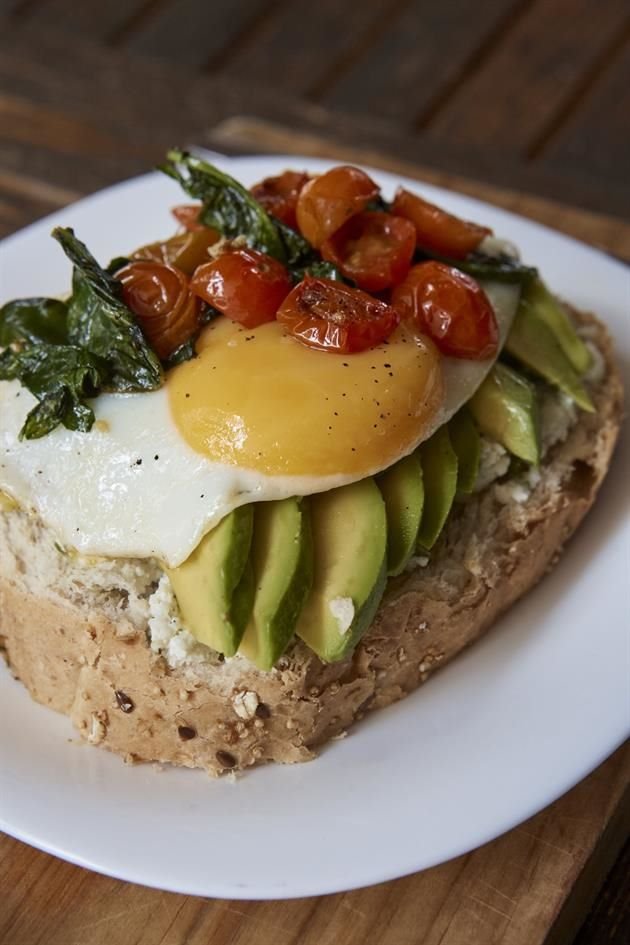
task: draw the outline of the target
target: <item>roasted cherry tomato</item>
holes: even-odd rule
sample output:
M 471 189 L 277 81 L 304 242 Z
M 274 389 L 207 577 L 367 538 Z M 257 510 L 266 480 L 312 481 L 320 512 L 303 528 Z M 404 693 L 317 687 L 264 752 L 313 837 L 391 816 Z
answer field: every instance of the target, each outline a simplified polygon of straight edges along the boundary
M 249 328 L 274 320 L 278 307 L 290 291 L 291 283 L 287 269 L 278 261 L 267 255 L 252 249 L 241 249 L 227 252 L 198 268 L 191 281 L 192 291 L 231 319 Z
M 305 345 L 331 353 L 348 354 L 362 351 L 380 344 L 390 335 L 401 319 L 398 312 L 390 306 L 360 290 L 332 280 L 307 276 L 289 294 L 277 312 L 277 320 L 283 324 L 292 335 Z
M 315 248 L 319 248 L 324 241 L 351 217 L 365 208 L 369 201 L 378 195 L 379 188 L 366 173 L 355 167 L 343 165 L 332 168 L 323 174 L 308 181 L 302 189 L 298 198 L 296 210 L 297 222 L 301 233 Z
M 406 190 L 398 188 L 392 207 L 392 212 L 411 221 L 416 229 L 418 246 L 429 251 L 459 259 L 464 257 L 476 248 L 484 237 L 492 232 L 490 229 L 458 218 Z
M 401 281 L 409 270 L 416 243 L 415 228 L 410 221 L 387 213 L 364 211 L 351 218 L 321 245 L 321 253 L 324 259 L 335 264 L 345 276 L 354 281 L 361 288 L 371 292 L 379 292 Z
M 413 321 L 422 332 L 430 336 L 442 353 L 453 357 L 481 360 L 496 356 L 499 336 L 495 314 L 486 294 L 474 279 L 457 269 L 436 261 L 428 261 L 412 267 L 404 281 L 394 288 L 391 302 L 403 318 Z
M 204 226 L 197 230 L 180 233 L 166 240 L 150 244 L 139 249 L 130 255 L 132 259 L 153 261 L 168 265 L 174 266 L 189 275 L 193 273 L 195 269 L 209 258 L 207 249 L 219 239 L 219 234 L 214 230 Z
M 298 198 L 302 189 L 309 179 L 308 174 L 287 170 L 280 175 L 266 178 L 251 188 L 251 193 L 266 211 L 292 228 L 297 229 L 296 210 Z
M 138 261 L 128 264 L 116 273 L 116 277 L 122 284 L 122 297 L 126 304 L 136 315 L 149 342 L 160 358 L 164 360 L 193 335 L 199 327 L 200 300 L 190 292 L 188 277 L 181 271 L 171 266 L 149 261 Z
M 204 226 L 199 220 L 199 215 L 202 208 L 201 204 L 194 204 L 192 205 L 179 205 L 171 209 L 171 213 L 184 229 L 188 231 L 196 231 L 204 228 Z

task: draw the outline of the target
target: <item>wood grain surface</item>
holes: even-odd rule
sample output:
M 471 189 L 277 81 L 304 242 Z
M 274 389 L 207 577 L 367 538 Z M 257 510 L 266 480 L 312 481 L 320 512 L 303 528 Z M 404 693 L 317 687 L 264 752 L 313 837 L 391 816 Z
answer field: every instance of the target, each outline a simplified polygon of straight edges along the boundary
M 560 229 L 622 258 L 630 259 L 629 135 L 630 13 L 624 0 L 603 0 L 595 8 L 584 0 L 480 0 L 476 5 L 444 0 L 366 0 L 345 9 L 330 0 L 313 5 L 299 0 L 218 0 L 208 5 L 195 0 L 127 0 L 78 4 L 72 0 L 0 0 L 0 233 L 9 233 L 82 195 L 148 168 L 174 143 L 199 143 L 230 151 L 306 153 L 372 164 L 471 194 Z M 628 834 L 630 749 L 624 748 L 548 809 L 485 847 L 429 871 L 365 890 L 314 899 L 263 903 L 210 900 L 159 892 L 89 873 L 3 836 L 0 841 L 0 944 L 6 945 L 420 945 L 621 945 L 630 941 L 627 853 L 619 859 L 590 916 L 574 938 Z

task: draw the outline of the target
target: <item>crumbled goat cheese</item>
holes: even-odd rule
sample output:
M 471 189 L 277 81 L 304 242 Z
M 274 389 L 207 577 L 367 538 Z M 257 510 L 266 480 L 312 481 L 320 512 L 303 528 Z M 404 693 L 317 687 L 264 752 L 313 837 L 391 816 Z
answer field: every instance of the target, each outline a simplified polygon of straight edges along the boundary
M 174 668 L 193 663 L 209 662 L 214 654 L 207 646 L 198 642 L 192 634 L 183 627 L 178 605 L 168 576 L 163 574 L 155 591 L 149 599 L 149 626 L 151 647 L 154 652 L 162 652 L 170 666 Z
M 520 504 L 526 501 L 529 497 L 530 493 L 523 483 L 518 481 L 511 481 L 494 486 L 497 500 L 504 504 L 508 504 L 513 501 Z
M 177 604 L 168 575 L 163 574 L 155 591 L 149 599 L 149 626 L 152 651 L 157 652 L 167 649 L 171 640 L 181 629 L 181 624 Z
M 543 457 L 555 444 L 565 441 L 571 429 L 577 421 L 578 413 L 575 403 L 564 394 L 549 391 L 542 399 L 540 414 L 542 453 Z
M 329 609 L 338 626 L 339 633 L 343 635 L 347 632 L 352 624 L 355 613 L 355 608 L 351 598 L 336 598 L 330 601 L 329 605 Z
M 478 248 L 481 252 L 493 257 L 504 256 L 508 256 L 516 260 L 520 259 L 520 254 L 518 249 L 513 243 L 490 234 L 481 241 Z
M 592 384 L 597 384 L 602 381 L 606 373 L 606 363 L 603 355 L 597 346 L 592 342 L 587 340 L 585 343 L 591 357 L 591 364 L 583 376 L 583 380 Z
M 429 556 L 425 555 L 418 556 L 412 556 L 409 560 L 405 567 L 405 571 L 412 571 L 419 567 L 423 568 L 429 565 L 430 560 Z
M 481 448 L 478 475 L 472 492 L 479 492 L 506 473 L 510 465 L 510 456 L 503 446 L 497 442 L 481 436 Z
M 234 710 L 237 716 L 242 719 L 247 720 L 254 718 L 260 701 L 257 693 L 250 690 L 240 690 L 234 696 L 232 702 Z

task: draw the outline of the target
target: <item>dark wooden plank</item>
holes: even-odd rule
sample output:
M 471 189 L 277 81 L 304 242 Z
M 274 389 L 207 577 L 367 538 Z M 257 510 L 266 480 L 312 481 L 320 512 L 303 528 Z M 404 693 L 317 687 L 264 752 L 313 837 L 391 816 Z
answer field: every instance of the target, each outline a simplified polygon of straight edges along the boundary
M 519 155 L 503 154 L 492 148 L 477 148 L 402 132 L 392 121 L 353 114 L 333 115 L 321 107 L 288 96 L 284 90 L 269 90 L 249 82 L 242 84 L 233 79 L 196 74 L 186 69 L 102 47 L 86 39 L 78 43 L 64 32 L 5 20 L 0 23 L 0 86 L 7 96 L 57 113 L 62 102 L 65 117 L 85 124 L 86 172 L 97 176 L 98 168 L 107 166 L 109 172 L 124 177 L 133 161 L 146 167 L 159 158 L 161 151 L 174 143 L 210 142 L 209 129 L 221 119 L 242 113 L 258 116 L 277 125 L 289 126 L 305 135 L 306 150 L 319 143 L 311 144 L 313 134 L 339 143 L 348 149 L 381 156 L 394 154 L 410 167 L 419 164 L 447 173 L 532 193 L 619 216 L 630 211 L 630 191 L 626 183 L 598 175 L 580 176 L 569 169 L 524 162 Z M 23 166 L 25 173 L 43 172 L 51 182 L 67 185 L 67 164 L 72 164 L 72 155 L 65 152 L 62 135 L 50 142 L 51 161 L 46 168 L 25 136 L 21 145 L 13 141 L 12 147 L 20 151 L 11 167 Z M 104 149 L 89 143 L 93 134 L 110 135 L 113 143 Z M 39 120 L 31 120 L 29 134 L 37 150 Z
M 627 842 L 625 848 L 607 879 L 594 907 L 575 940 L 574 945 L 627 945 L 630 941 L 630 842 Z
M 441 0 L 435 3 L 424 0 L 414 0 L 396 17 L 383 24 L 382 30 L 340 76 L 331 75 L 329 82 L 322 87 L 319 99 L 330 107 L 393 119 L 409 125 L 464 73 L 470 61 L 476 58 L 488 42 L 497 42 L 500 35 L 531 0 L 478 0 L 474 3 L 463 3 L 459 0 Z
M 617 55 L 580 103 L 580 107 L 573 110 L 555 134 L 549 136 L 537 157 L 545 164 L 559 169 L 571 168 L 572 173 L 587 177 L 618 181 L 620 185 L 628 187 L 630 163 L 630 36 L 626 35 L 624 44 Z
M 141 23 L 139 29 L 130 33 L 125 39 L 126 46 L 135 51 L 183 64 L 189 68 L 204 67 L 218 57 L 247 30 L 252 28 L 276 4 L 258 0 L 215 0 L 201 3 L 197 0 L 178 0 L 158 6 L 150 17 Z
M 343 58 L 352 53 L 356 46 L 366 42 L 375 28 L 380 29 L 385 17 L 395 17 L 400 3 L 393 3 L 389 0 L 366 0 L 360 3 L 341 3 L 337 0 L 296 0 L 287 6 L 278 7 L 256 33 L 226 60 L 223 71 L 241 81 L 276 86 L 295 95 L 309 92 L 335 72 Z
M 480 67 L 431 118 L 427 131 L 433 140 L 464 145 L 487 152 L 526 154 L 529 146 L 543 128 L 550 123 L 581 78 L 606 51 L 626 24 L 630 15 L 627 0 L 599 0 L 595 8 L 591 0 L 545 0 L 530 7 L 509 33 Z
M 67 29 L 73 34 L 106 40 L 119 31 L 145 8 L 152 5 L 152 0 L 107 0 L 103 2 L 79 2 L 75 0 L 38 0 L 37 4 L 28 4 L 21 15 L 25 21 L 35 20 L 39 26 Z

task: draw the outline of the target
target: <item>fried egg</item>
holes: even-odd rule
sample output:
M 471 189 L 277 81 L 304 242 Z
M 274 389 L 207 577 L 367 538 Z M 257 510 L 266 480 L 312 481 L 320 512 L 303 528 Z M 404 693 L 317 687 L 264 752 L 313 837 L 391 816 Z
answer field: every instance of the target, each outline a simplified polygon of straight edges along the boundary
M 400 327 L 384 345 L 348 357 L 305 349 L 274 322 L 249 330 L 221 317 L 206 328 L 198 344 L 199 356 L 171 371 L 162 389 L 150 393 L 101 395 L 92 402 L 97 422 L 88 434 L 60 428 L 37 440 L 19 440 L 19 430 L 36 399 L 16 381 L 0 382 L 0 488 L 24 508 L 36 511 L 64 545 L 90 556 L 153 557 L 174 568 L 189 556 L 205 533 L 233 509 L 248 502 L 314 494 L 378 473 L 409 453 L 441 426 L 470 398 L 494 363 L 442 357 L 429 340 L 412 336 Z M 495 310 L 502 345 L 518 305 L 519 288 L 499 283 L 482 284 Z

